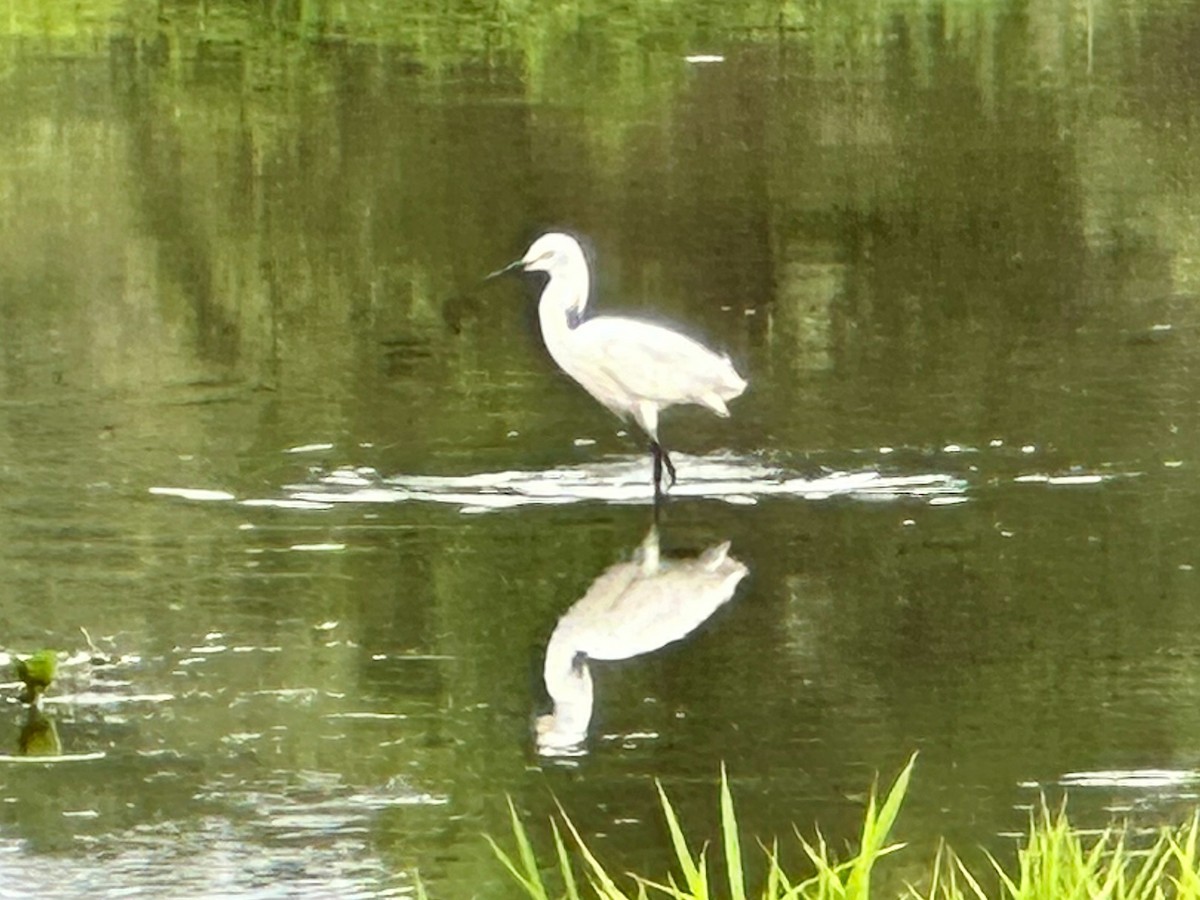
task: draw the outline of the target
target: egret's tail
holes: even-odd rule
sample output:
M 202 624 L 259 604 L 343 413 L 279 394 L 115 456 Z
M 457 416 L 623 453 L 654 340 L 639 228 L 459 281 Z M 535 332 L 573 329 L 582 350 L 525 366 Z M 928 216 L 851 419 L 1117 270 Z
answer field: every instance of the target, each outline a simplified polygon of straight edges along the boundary
M 706 406 L 722 417 L 729 417 L 727 402 L 740 396 L 748 386 L 748 382 L 738 374 L 728 357 L 722 357 L 725 365 L 719 379 L 709 392 L 705 394 L 701 401 Z

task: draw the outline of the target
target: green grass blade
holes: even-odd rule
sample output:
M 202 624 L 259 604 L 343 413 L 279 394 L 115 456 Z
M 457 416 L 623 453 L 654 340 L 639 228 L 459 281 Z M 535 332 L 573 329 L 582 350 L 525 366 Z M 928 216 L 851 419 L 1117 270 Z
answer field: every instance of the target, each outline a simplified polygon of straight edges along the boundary
M 759 842 L 768 860 L 768 867 L 767 884 L 764 891 L 764 900 L 776 900 L 782 892 L 786 891 L 786 881 L 778 860 L 778 846 L 777 841 L 773 841 L 772 846 L 768 848 Z
M 943 874 L 948 854 L 948 848 L 944 841 L 939 842 L 935 855 L 931 872 L 929 878 L 929 898 L 936 898 L 940 891 L 944 896 L 946 889 L 943 885 L 944 878 L 952 877 Z M 910 882 L 906 882 L 905 900 L 920 900 L 924 895 Z
M 1200 838 L 1200 812 L 1194 814 L 1190 822 L 1173 832 L 1165 832 L 1163 838 L 1163 859 L 1171 859 L 1175 861 L 1179 874 L 1173 878 L 1180 896 L 1191 897 L 1200 897 L 1200 863 L 1197 859 L 1197 845 Z
M 606 900 L 628 900 L 625 894 L 621 891 L 589 848 L 571 819 L 570 819 L 559 804 L 559 812 L 562 817 L 564 824 L 569 831 L 589 869 L 589 881 L 598 895 Z
M 914 753 L 895 780 L 882 807 L 880 808 L 875 828 L 880 848 L 890 833 L 897 817 L 908 788 L 911 777 L 918 755 Z
M 1151 896 L 1150 888 L 1162 883 L 1165 871 L 1172 858 L 1170 832 L 1163 832 L 1154 846 L 1147 854 L 1132 880 L 1119 896 L 1138 898 Z
M 657 787 L 675 858 L 663 880 L 656 881 L 631 873 L 631 887 L 623 892 L 600 864 L 562 808 L 551 820 L 555 859 L 540 869 L 530 838 L 510 798 L 508 807 L 515 845 L 506 852 L 491 837 L 486 838 L 497 858 L 530 900 L 551 900 L 542 875 L 557 866 L 564 889 L 552 900 L 647 900 L 652 896 L 676 900 L 864 900 L 871 900 L 872 865 L 904 845 L 888 841 L 913 771 L 914 755 L 882 798 L 873 789 L 865 808 L 859 852 L 840 863 L 819 829 L 810 841 L 795 831 L 807 862 L 803 882 L 789 877 L 780 858 L 778 843 L 760 844 L 768 866 L 759 893 L 747 892 L 745 861 L 727 770 L 722 766 L 720 788 L 721 837 L 727 884 L 709 892 L 705 845 L 694 856 L 661 783 Z M 1111 827 L 1096 837 L 1073 829 L 1064 807 L 1055 812 L 1043 801 L 1038 811 L 1030 815 L 1027 834 L 1009 863 L 985 850 L 986 865 L 994 874 L 982 881 L 995 887 L 988 891 L 952 849 L 941 843 L 931 870 L 915 884 L 906 880 L 902 897 L 914 900 L 1200 900 L 1200 811 L 1183 825 L 1160 830 L 1152 846 L 1135 837 L 1128 824 Z M 414 872 L 413 889 L 418 900 L 428 897 L 424 885 Z
M 528 880 L 512 859 L 490 836 L 485 834 L 484 837 L 498 859 L 513 877 L 522 887 L 528 895 L 535 898 L 539 897 L 537 887 Z
M 684 875 L 687 886 L 694 894 L 706 885 L 706 874 L 702 879 L 701 870 L 692 856 L 672 806 L 660 782 L 656 781 L 656 785 L 659 795 L 661 805 L 668 829 L 676 859 Z
M 884 846 L 901 807 L 917 757 L 915 752 L 893 783 L 882 806 L 876 807 L 876 790 L 871 791 L 864 819 L 860 849 L 852 867 L 846 885 L 846 896 L 860 900 L 867 900 L 870 896 L 870 877 L 873 866 L 880 857 L 900 849 L 903 845 Z
M 520 863 L 511 858 L 488 834 L 484 836 L 498 858 L 533 900 L 549 900 L 540 873 L 531 843 L 510 796 L 508 800 L 510 824 L 517 846 L 517 853 Z
M 551 825 L 556 855 L 566 891 L 566 900 L 580 900 L 580 895 L 568 853 L 557 823 L 552 818 Z
M 662 884 L 635 874 L 634 877 L 640 888 L 640 896 L 644 895 L 646 888 L 650 888 L 676 900 L 690 900 L 694 895 L 683 893 L 678 887 L 673 878 L 668 879 L 668 884 Z
M 548 899 L 541 879 L 539 867 L 526 830 L 522 826 L 514 804 L 510 796 L 508 803 L 510 814 L 521 862 L 530 883 L 536 887 L 539 900 Z
M 976 900 L 988 900 L 982 888 L 976 879 L 959 858 L 955 855 L 954 862 L 957 870 L 966 882 Z
M 995 872 L 1008 896 L 1014 898 L 1018 898 L 1024 896 L 1014 880 L 1004 869 L 998 860 L 989 851 L 986 855 L 986 857 Z M 970 875 L 960 861 L 960 868 L 965 877 Z M 1026 883 L 1027 879 L 1023 877 L 1021 881 Z M 1024 865 L 1020 861 L 1018 865 Z
M 731 900 L 745 900 L 744 875 L 742 853 L 737 828 L 736 816 L 728 783 L 726 768 L 722 762 L 721 773 L 720 806 L 723 843 Z

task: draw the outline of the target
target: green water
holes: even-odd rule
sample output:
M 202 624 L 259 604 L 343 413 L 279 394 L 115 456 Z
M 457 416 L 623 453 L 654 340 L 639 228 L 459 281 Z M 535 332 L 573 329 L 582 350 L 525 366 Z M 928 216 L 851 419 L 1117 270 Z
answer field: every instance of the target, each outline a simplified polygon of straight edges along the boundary
M 417 868 L 435 897 L 514 897 L 480 833 L 507 834 L 506 794 L 539 826 L 558 797 L 611 868 L 660 874 L 667 850 L 651 779 L 661 779 L 695 838 L 716 837 L 716 774 L 726 761 L 747 838 L 821 827 L 834 842 L 852 838 L 870 779 L 922 754 L 898 834 L 926 854 L 943 834 L 959 847 L 1003 849 L 1040 793 L 1069 791 L 1075 819 L 1101 825 L 1115 808 L 1150 823 L 1177 816 L 1200 790 L 1200 480 L 1199 5 L 1192 3 L 574 4 L 168 3 L 8 1 L 0 11 L 0 662 L 50 646 L 63 653 L 43 710 L 63 753 L 53 764 L 19 758 L 26 714 L 15 680 L 0 691 L 0 886 L 32 896 L 375 896 L 410 893 Z M 650 526 L 649 460 L 640 441 L 553 367 L 538 339 L 535 283 L 479 283 L 549 226 L 589 236 L 602 308 L 676 321 L 730 355 L 752 386 L 725 421 L 698 409 L 668 413 L 662 437 L 676 452 L 681 484 L 659 521 L 663 556 L 682 566 L 724 540 L 749 575 L 687 639 L 627 660 L 593 663 L 594 707 L 581 754 L 539 756 L 534 718 L 551 708 L 542 665 L 556 622 L 610 566 L 633 559 Z

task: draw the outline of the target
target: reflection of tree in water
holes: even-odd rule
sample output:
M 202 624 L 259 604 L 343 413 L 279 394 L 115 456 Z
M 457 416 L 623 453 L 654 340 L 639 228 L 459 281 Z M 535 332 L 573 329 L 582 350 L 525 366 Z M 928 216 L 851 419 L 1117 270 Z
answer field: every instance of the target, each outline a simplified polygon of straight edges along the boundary
M 173 285 L 188 303 L 198 355 L 206 361 L 230 364 L 238 359 L 239 331 L 231 311 L 220 303 L 214 283 L 214 270 L 218 268 L 218 250 L 203 220 L 203 201 L 211 199 L 199 192 L 186 163 L 190 156 L 189 137 L 175 120 L 163 115 L 150 85 L 139 79 L 130 84 L 124 99 L 124 110 L 129 120 L 129 163 L 132 171 L 130 199 L 143 221 L 144 230 L 155 236 L 158 252 L 158 269 L 166 282 Z M 127 44 L 113 49 L 135 54 L 137 49 Z M 160 294 L 160 302 L 166 302 L 175 291 Z

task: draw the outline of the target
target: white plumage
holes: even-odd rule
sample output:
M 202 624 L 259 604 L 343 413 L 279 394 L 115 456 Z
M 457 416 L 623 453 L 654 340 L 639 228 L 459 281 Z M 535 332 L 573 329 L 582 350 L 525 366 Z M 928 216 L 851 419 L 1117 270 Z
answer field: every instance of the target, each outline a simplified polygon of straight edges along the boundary
M 729 556 L 730 542 L 719 543 L 692 559 L 665 561 L 660 560 L 658 531 L 652 526 L 633 560 L 608 567 L 592 584 L 588 591 L 561 617 L 547 645 L 544 668 L 544 682 L 554 704 L 553 712 L 538 718 L 536 732 L 538 751 L 548 755 L 577 752 L 585 739 L 593 711 L 594 689 L 588 660 L 620 660 L 646 654 L 686 637 L 728 601 L 748 571 L 747 566 Z
M 622 419 L 633 418 L 651 439 L 656 497 L 660 496 L 664 463 L 673 485 L 675 469 L 658 436 L 658 414 L 668 407 L 681 404 L 698 404 L 725 418 L 729 413 L 726 403 L 740 395 L 748 385 L 726 356 L 717 354 L 695 340 L 662 326 L 630 317 L 604 316 L 584 319 L 590 292 L 590 276 L 587 261 L 577 240 L 565 233 L 546 233 L 537 239 L 522 258 L 492 275 L 520 268 L 527 272 L 544 271 L 550 276 L 539 301 L 539 318 L 544 343 L 555 362 L 598 401 Z

